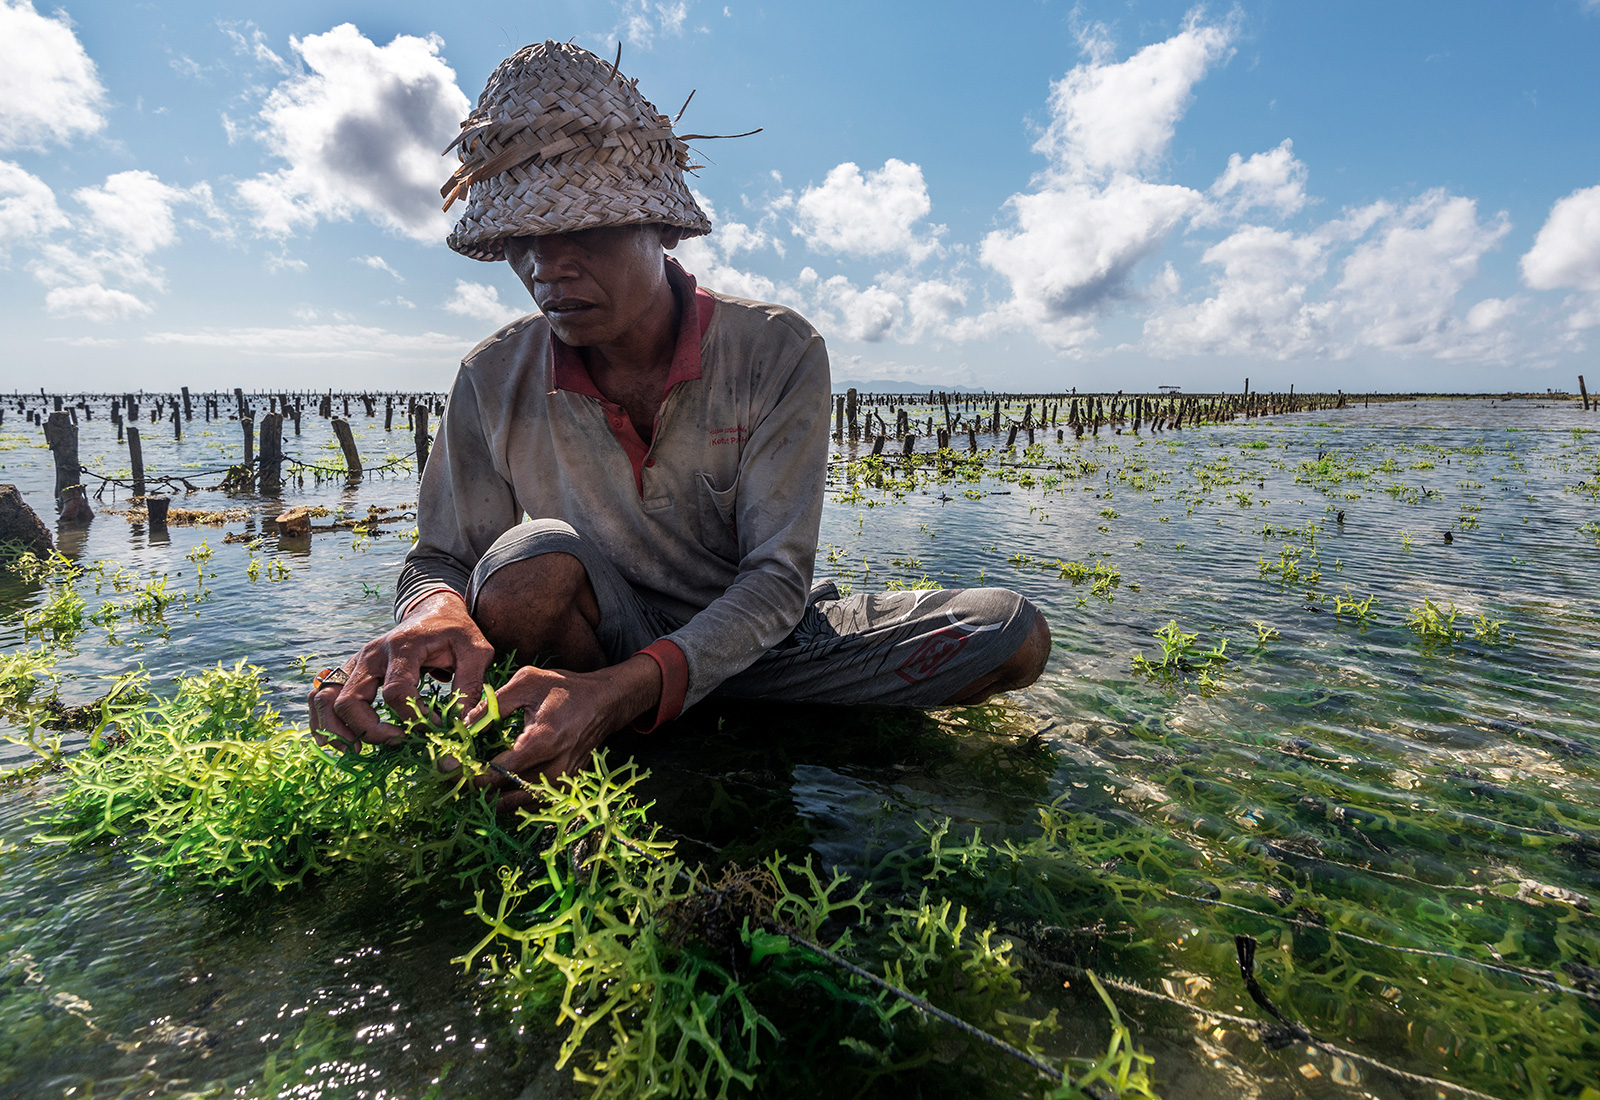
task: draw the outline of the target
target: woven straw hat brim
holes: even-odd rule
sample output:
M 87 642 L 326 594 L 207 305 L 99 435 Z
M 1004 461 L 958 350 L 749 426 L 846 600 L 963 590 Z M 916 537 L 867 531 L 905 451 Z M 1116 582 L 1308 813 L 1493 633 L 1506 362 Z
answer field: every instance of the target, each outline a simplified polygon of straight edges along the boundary
M 474 259 L 489 261 L 503 259 L 502 241 L 507 237 L 545 235 L 599 227 L 664 223 L 695 237 L 709 232 L 712 225 L 691 194 L 682 174 L 688 163 L 688 146 L 673 133 L 671 120 L 659 113 L 615 67 L 580 47 L 549 41 L 520 50 L 496 68 L 452 148 L 459 150 L 462 164 L 441 189 L 446 209 L 464 195 L 467 209 L 447 239 L 450 248 Z

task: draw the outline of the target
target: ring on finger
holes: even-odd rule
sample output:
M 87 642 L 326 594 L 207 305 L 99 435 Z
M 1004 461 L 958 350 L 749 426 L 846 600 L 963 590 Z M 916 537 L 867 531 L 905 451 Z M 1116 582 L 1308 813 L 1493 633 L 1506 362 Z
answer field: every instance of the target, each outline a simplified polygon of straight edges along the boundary
M 313 679 L 312 691 L 316 692 L 327 686 L 340 686 L 348 681 L 348 673 L 341 667 L 327 667 L 319 671 Z

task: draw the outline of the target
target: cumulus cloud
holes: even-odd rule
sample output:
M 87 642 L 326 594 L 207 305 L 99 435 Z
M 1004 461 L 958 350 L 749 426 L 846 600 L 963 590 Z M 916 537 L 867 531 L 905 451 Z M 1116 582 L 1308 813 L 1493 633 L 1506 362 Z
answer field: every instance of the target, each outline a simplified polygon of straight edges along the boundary
M 524 316 L 532 310 L 521 304 L 511 305 L 501 302 L 498 290 L 495 286 L 458 279 L 452 296 L 443 306 L 449 312 L 493 325 L 498 327 Z
M 782 297 L 775 283 L 767 277 L 737 267 L 732 261 L 738 252 L 759 250 L 776 244 L 764 230 L 740 222 L 728 216 L 720 216 L 709 198 L 695 190 L 693 196 L 714 225 L 710 234 L 685 240 L 678 245 L 674 254 L 679 263 L 704 286 L 732 296 L 764 301 L 778 300 Z
M 68 225 L 68 219 L 58 206 L 53 192 L 47 184 L 12 162 L 0 160 L 0 263 L 6 262 L 11 245 L 39 246 L 47 235 Z
M 1157 167 L 1193 97 L 1193 88 L 1212 65 L 1230 55 L 1237 28 L 1231 22 L 1206 25 L 1198 12 L 1187 18 L 1183 31 L 1166 40 L 1145 47 L 1123 62 L 1110 62 L 1111 46 L 1102 27 L 1091 30 L 1083 43 L 1091 58 L 1053 84 L 1049 100 L 1050 122 L 1033 148 L 1047 157 L 1058 172 L 1077 178 L 1104 178 L 1120 173 L 1145 173 Z
M 441 39 L 400 35 L 381 48 L 348 23 L 322 34 L 289 40 L 307 70 L 291 76 L 271 92 L 261 110 L 259 138 L 286 166 L 238 184 L 239 198 L 255 210 L 264 232 L 282 237 L 322 219 L 343 220 L 362 215 L 385 228 L 421 242 L 442 241 L 450 221 L 439 209 L 438 187 L 447 171 L 438 152 L 452 139 L 470 104 L 455 83 L 455 72 L 440 58 Z
M 848 161 L 833 168 L 820 186 L 808 186 L 793 203 L 796 219 L 794 230 L 812 249 L 860 257 L 902 252 L 915 262 L 937 251 L 937 237 L 944 227 L 926 227 L 919 233 L 918 223 L 931 212 L 931 202 L 920 166 L 889 158 L 881 168 L 868 171 L 864 176 L 857 165 Z
M 1325 244 L 1320 240 L 1262 226 L 1246 226 L 1205 251 L 1201 262 L 1221 268 L 1213 297 L 1158 313 L 1146 322 L 1144 333 L 1147 348 L 1156 354 L 1257 354 L 1282 360 L 1318 350 L 1324 341 L 1327 308 L 1306 303 L 1308 288 L 1325 270 Z
M 1557 200 L 1527 253 L 1519 260 L 1523 280 L 1530 288 L 1542 290 L 1570 289 L 1577 292 L 1568 298 L 1567 326 L 1574 330 L 1600 326 L 1600 186 L 1577 190 Z
M 94 133 L 105 125 L 103 110 L 106 93 L 99 80 L 95 66 L 76 37 L 67 14 L 58 10 L 53 17 L 38 14 L 30 0 L 0 0 L 0 150 L 21 148 L 40 149 L 49 144 L 64 144 L 80 134 Z
M 1437 351 L 1446 343 L 1453 327 L 1456 297 L 1477 272 L 1479 261 L 1510 230 L 1509 218 L 1502 212 L 1486 224 L 1479 221 L 1475 201 L 1434 189 L 1396 213 L 1374 239 L 1358 245 L 1345 262 L 1342 277 L 1336 289 L 1341 314 L 1354 325 L 1354 343 L 1380 349 Z
M 163 182 L 153 173 L 135 170 L 112 174 L 101 186 L 80 188 L 72 196 L 90 212 L 88 229 L 108 250 L 142 256 L 173 243 L 176 238 L 175 204 L 188 198 L 188 192 Z
M 1472 200 L 1435 189 L 1401 208 L 1383 201 L 1350 211 L 1303 235 L 1264 226 L 1244 226 L 1205 251 L 1201 262 L 1218 268 L 1207 297 L 1197 302 L 1167 304 L 1147 318 L 1144 328 L 1145 349 L 1157 355 L 1244 354 L 1280 359 L 1310 356 L 1346 358 L 1364 349 L 1499 362 L 1512 354 L 1507 324 L 1522 307 L 1516 299 L 1484 299 L 1459 316 L 1458 301 L 1485 253 L 1496 246 L 1510 229 L 1505 213 L 1482 221 Z M 1335 286 L 1318 286 L 1330 268 L 1340 272 Z
M 151 307 L 133 294 L 120 290 L 107 288 L 97 283 L 70 287 L 60 287 L 50 290 L 46 297 L 46 309 L 53 318 L 79 317 L 96 322 L 120 321 L 151 312 Z
M 1122 175 L 1101 186 L 1064 181 L 1032 194 L 1013 195 L 1007 202 L 1016 226 L 987 234 L 979 251 L 982 262 L 1009 280 L 1013 296 L 1004 309 L 1059 348 L 1075 347 L 1094 335 L 1093 317 L 1113 301 L 1127 295 L 1129 281 L 1137 264 L 1160 249 L 1171 229 L 1201 205 L 1201 195 L 1186 187 L 1148 182 Z
M 1031 193 L 1014 194 L 1006 204 L 1015 224 L 987 234 L 980 248 L 980 260 L 1010 283 L 1012 297 L 995 312 L 1000 319 L 1029 326 L 1043 339 L 1062 350 L 1076 349 L 1095 335 L 1094 318 L 1112 302 L 1128 296 L 1134 270 L 1141 261 L 1158 251 L 1173 228 L 1202 207 L 1203 197 L 1194 189 L 1144 178 L 1161 164 L 1196 84 L 1212 65 L 1228 57 L 1236 31 L 1232 23 L 1207 24 L 1194 14 L 1179 33 L 1120 62 L 1113 61 L 1110 44 L 1097 29 L 1084 42 L 1089 58 L 1051 86 L 1050 121 L 1033 148 L 1050 162 Z
M 1208 191 L 1214 203 L 1195 217 L 1196 224 L 1205 224 L 1227 217 L 1239 218 L 1253 209 L 1266 209 L 1281 218 L 1293 215 L 1305 207 L 1307 200 L 1305 185 L 1308 173 L 1306 166 L 1293 155 L 1291 139 L 1286 139 L 1274 149 L 1245 159 L 1236 153 L 1231 155 L 1226 169 Z

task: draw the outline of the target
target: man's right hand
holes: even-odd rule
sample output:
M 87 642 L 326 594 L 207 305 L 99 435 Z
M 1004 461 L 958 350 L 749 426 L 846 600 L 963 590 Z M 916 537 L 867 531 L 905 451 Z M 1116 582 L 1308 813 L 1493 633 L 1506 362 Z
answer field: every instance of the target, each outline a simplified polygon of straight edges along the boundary
M 404 729 L 380 719 L 373 706 L 381 686 L 382 697 L 396 713 L 409 718 L 420 716 L 416 699 L 423 670 L 453 672 L 455 690 L 469 709 L 481 698 L 485 675 L 495 652 L 471 617 L 462 598 L 452 591 L 439 591 L 417 599 L 400 623 L 369 643 L 343 665 L 346 681 L 314 689 L 309 698 L 312 731 L 322 743 L 333 737 L 353 746 L 361 741 L 379 744 L 391 743 L 404 735 Z

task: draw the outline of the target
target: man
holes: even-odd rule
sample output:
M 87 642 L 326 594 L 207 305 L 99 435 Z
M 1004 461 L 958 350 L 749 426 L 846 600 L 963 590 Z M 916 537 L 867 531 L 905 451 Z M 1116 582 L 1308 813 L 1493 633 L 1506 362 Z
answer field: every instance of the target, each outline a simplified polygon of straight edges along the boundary
M 312 689 L 313 728 L 344 740 L 386 743 L 403 735 L 372 709 L 377 694 L 409 713 L 424 670 L 447 672 L 470 705 L 496 652 L 546 657 L 548 667 L 522 666 L 497 694 L 502 712 L 525 708 L 524 731 L 496 763 L 515 773 L 556 775 L 582 768 L 608 735 L 629 724 L 647 732 L 708 694 L 791 700 L 933 705 L 973 703 L 1038 679 L 1051 645 L 1043 617 L 1020 595 L 997 589 L 840 596 L 831 583 L 811 586 L 828 455 L 829 378 L 824 343 L 808 323 L 788 309 L 708 293 L 663 252 L 711 227 L 682 180 L 688 148 L 615 67 L 570 44 L 548 42 L 521 50 L 497 68 L 458 140 L 463 164 L 443 189 L 449 203 L 466 192 L 468 205 L 448 243 L 472 259 L 507 261 L 541 310 L 491 335 L 463 360 L 420 490 L 417 545 L 408 556 L 396 597 L 396 625 Z M 490 771 L 484 784 L 510 782 Z

